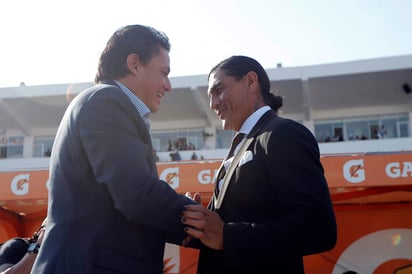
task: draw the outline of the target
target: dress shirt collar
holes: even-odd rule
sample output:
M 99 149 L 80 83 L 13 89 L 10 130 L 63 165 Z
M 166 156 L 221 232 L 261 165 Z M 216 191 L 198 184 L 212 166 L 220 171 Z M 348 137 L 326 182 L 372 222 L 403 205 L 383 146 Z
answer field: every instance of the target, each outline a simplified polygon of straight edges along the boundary
M 257 110 L 248 117 L 242 125 L 239 131 L 239 132 L 244 133 L 246 134 L 244 135 L 248 135 L 252 129 L 256 124 L 261 117 L 268 111 L 272 109 L 269 106 L 265 105 Z
M 118 81 L 114 80 L 114 81 L 120 88 L 129 98 L 136 108 L 140 115 L 146 123 L 150 122 L 149 116 L 150 114 L 151 113 L 149 108 L 145 105 L 141 99 L 137 96 L 128 88 L 125 85 Z

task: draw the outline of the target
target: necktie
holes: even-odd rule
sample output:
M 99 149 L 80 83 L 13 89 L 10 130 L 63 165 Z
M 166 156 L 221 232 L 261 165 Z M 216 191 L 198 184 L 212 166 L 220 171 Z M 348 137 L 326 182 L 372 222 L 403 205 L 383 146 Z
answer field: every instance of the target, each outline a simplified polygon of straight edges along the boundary
M 219 191 L 219 183 L 224 177 L 226 173 L 226 170 L 224 165 L 223 164 L 225 161 L 233 156 L 234 156 L 234 152 L 236 148 L 240 143 L 243 139 L 245 135 L 244 133 L 239 133 L 238 131 L 232 140 L 232 143 L 228 153 L 224 160 L 223 160 L 221 169 L 217 177 L 216 187 L 215 189 L 216 197 Z
M 234 137 L 232 141 L 232 143 L 228 154 L 226 158 L 227 159 L 231 158 L 230 157 L 234 156 L 234 152 L 236 148 L 243 139 L 245 135 L 246 134 L 238 132 Z

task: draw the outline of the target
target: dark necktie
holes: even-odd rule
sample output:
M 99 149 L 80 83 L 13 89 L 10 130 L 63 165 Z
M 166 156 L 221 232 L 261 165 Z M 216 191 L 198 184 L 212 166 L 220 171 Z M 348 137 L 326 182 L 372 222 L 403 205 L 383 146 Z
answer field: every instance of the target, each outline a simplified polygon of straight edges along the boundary
M 232 143 L 228 154 L 226 158 L 227 159 L 228 159 L 233 156 L 234 156 L 234 152 L 236 148 L 243 139 L 245 135 L 246 134 L 238 132 L 234 137 L 232 140 Z
M 222 166 L 217 178 L 215 190 L 216 194 L 217 195 L 219 191 L 219 183 L 224 177 L 226 173 L 226 170 L 224 164 L 223 166 L 223 162 L 230 158 L 234 156 L 234 152 L 236 148 L 240 143 L 243 139 L 245 135 L 244 133 L 239 133 L 238 131 L 232 140 L 232 143 L 229 152 L 225 158 L 222 163 Z

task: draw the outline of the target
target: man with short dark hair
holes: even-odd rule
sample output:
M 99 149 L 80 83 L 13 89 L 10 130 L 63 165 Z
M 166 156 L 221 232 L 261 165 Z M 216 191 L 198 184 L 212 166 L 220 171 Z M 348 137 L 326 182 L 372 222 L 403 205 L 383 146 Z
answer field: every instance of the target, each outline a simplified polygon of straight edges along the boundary
M 48 214 L 48 223 L 43 244 L 35 264 L 33 273 L 79 274 L 86 273 L 163 273 L 163 261 L 165 242 L 180 244 L 185 235 L 180 219 L 180 215 L 185 205 L 194 204 L 192 200 L 176 193 L 167 183 L 159 179 L 149 132 L 150 123 L 149 114 L 157 111 L 162 99 L 172 88 L 168 76 L 170 69 L 169 51 L 170 47 L 169 40 L 165 34 L 150 27 L 139 25 L 131 25 L 119 29 L 111 37 L 101 55 L 94 86 L 82 92 L 71 101 L 59 126 L 51 154 Z

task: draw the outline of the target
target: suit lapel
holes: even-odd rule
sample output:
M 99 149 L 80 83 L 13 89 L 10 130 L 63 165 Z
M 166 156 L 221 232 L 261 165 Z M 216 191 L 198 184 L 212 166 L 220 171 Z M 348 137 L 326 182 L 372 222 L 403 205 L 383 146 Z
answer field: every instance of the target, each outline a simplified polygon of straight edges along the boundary
M 244 142 L 236 155 L 233 160 L 225 175 L 221 190 L 219 192 L 218 196 L 216 196 L 216 190 L 209 203 L 208 208 L 212 210 L 217 210 L 221 207 L 227 189 L 231 178 L 240 160 L 244 153 L 251 143 L 258 135 L 264 127 L 271 119 L 275 119 L 277 117 L 276 113 L 272 111 L 268 111 L 263 115 L 252 129 L 247 138 Z M 223 165 L 224 160 L 221 166 L 219 169 L 218 174 L 220 173 Z M 217 181 L 215 187 L 218 187 L 218 181 Z
M 224 171 L 221 169 L 224 169 L 224 164 L 227 159 L 227 155 L 222 162 L 216 174 L 217 174 L 216 178 L 214 180 L 215 184 L 213 194 L 211 199 L 210 199 L 207 207 L 208 209 L 213 211 L 214 209 L 215 202 L 217 198 L 219 191 L 218 192 L 219 184 L 220 180 L 222 179 L 221 177 L 222 175 L 220 174 Z
M 149 146 L 153 152 L 153 148 L 151 140 L 150 133 L 143 119 L 138 111 L 129 98 L 127 98 L 127 102 L 130 102 L 130 107 L 131 111 L 136 115 L 134 117 L 139 120 L 136 125 L 143 141 L 144 142 Z M 110 79 L 104 79 L 100 82 L 103 84 L 115 86 L 121 91 L 120 93 L 126 97 L 127 97 L 123 92 L 120 87 L 114 80 Z M 154 155 L 153 154 L 151 158 L 152 160 L 152 169 L 155 175 L 158 176 L 158 174 L 156 162 Z
M 217 211 L 220 207 L 229 184 L 231 178 L 233 173 L 237 166 L 242 156 L 251 143 L 254 139 L 255 138 L 247 138 L 242 144 L 239 150 L 235 156 L 234 157 L 228 169 L 224 178 L 224 181 L 220 190 L 217 198 L 214 199 L 214 206 Z
M 150 137 L 150 133 L 143 119 L 138 111 L 131 101 L 127 96 L 121 89 L 121 88 L 114 80 L 110 79 L 104 79 L 100 82 L 103 84 L 115 86 L 120 89 L 121 95 L 128 99 L 126 100 L 130 103 L 128 107 L 132 113 L 136 114 L 134 116 L 138 121 L 137 126 L 143 140 L 146 143 L 152 147 L 151 139 Z

